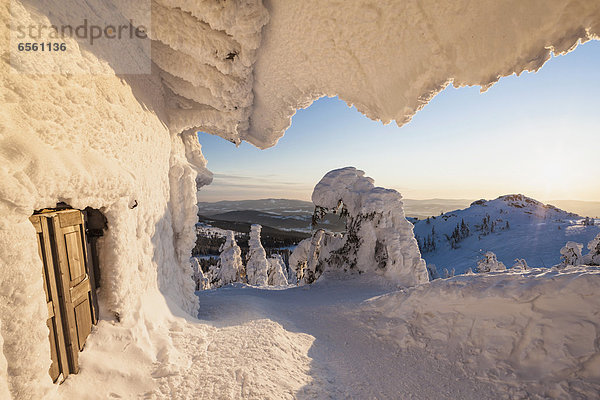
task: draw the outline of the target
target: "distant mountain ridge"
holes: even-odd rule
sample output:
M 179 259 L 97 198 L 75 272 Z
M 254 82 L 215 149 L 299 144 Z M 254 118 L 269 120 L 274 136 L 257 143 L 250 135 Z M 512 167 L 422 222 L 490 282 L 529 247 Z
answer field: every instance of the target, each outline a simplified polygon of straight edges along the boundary
M 290 215 L 312 215 L 314 208 L 313 203 L 309 201 L 286 199 L 270 199 L 205 202 L 198 202 L 199 214 L 209 216 L 234 211 L 244 211 L 248 210 L 269 212 L 283 216 Z M 423 200 L 409 199 L 403 199 L 405 214 L 410 217 L 422 219 L 432 216 L 437 216 L 442 213 L 468 207 L 476 199 L 427 199 Z M 545 202 L 559 208 L 585 216 L 600 218 L 600 202 L 572 200 L 553 200 Z
M 314 209 L 314 204 L 308 201 L 284 199 L 262 199 L 258 200 L 249 200 L 206 202 L 198 202 L 199 214 L 206 216 L 212 216 L 237 211 L 260 211 L 278 214 L 283 216 L 292 215 L 303 215 L 312 216 Z M 403 199 L 404 204 L 405 214 L 410 217 L 423 218 L 434 215 L 438 215 L 443 212 L 466 207 L 474 200 L 470 199 L 431 199 L 423 200 Z

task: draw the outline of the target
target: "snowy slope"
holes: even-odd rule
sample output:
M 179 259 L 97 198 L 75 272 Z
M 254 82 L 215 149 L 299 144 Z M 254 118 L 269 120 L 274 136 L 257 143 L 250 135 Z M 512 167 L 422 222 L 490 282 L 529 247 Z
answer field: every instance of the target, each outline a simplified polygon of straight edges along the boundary
M 524 258 L 532 266 L 551 266 L 560 263 L 560 250 L 568 240 L 586 244 L 600 232 L 600 226 L 582 226 L 582 217 L 540 202 L 522 195 L 506 195 L 490 201 L 480 200 L 473 202 L 471 206 L 463 210 L 452 211 L 439 216 L 415 222 L 414 232 L 419 241 L 423 258 L 430 264 L 435 264 L 439 271 L 455 269 L 458 274 L 475 267 L 486 251 L 493 251 L 503 263 L 509 267 L 513 265 L 516 258 Z M 459 240 L 453 240 L 452 235 L 458 225 Z M 468 230 L 468 234 L 461 227 L 463 220 Z M 431 240 L 435 241 L 435 246 L 428 244 Z

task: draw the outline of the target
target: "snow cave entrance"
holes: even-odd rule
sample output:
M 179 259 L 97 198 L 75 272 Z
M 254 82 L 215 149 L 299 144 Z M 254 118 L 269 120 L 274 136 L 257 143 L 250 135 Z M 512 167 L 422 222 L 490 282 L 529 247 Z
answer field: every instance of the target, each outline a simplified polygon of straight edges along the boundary
M 100 271 L 98 259 L 97 241 L 106 228 L 106 219 L 100 211 L 89 207 L 83 210 L 74 209 L 63 203 L 58 203 L 56 207 L 36 211 L 29 219 L 36 229 L 38 252 L 43 264 L 43 276 L 45 296 L 48 309 L 47 325 L 49 330 L 49 342 L 52 363 L 48 371 L 54 383 L 61 383 L 71 374 L 75 374 L 79 372 L 78 358 L 92 329 L 92 325 L 97 325 L 99 311 L 96 290 L 99 285 Z

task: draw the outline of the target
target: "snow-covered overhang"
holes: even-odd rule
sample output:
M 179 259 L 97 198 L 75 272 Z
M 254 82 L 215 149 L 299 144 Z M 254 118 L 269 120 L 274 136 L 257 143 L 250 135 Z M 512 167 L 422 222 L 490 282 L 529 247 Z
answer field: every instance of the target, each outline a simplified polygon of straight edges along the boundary
M 235 143 L 245 140 L 261 148 L 273 146 L 289 126 L 295 110 L 306 107 L 319 97 L 336 95 L 372 119 L 404 124 L 437 93 L 451 83 L 455 86 L 478 85 L 485 91 L 502 76 L 539 69 L 552 55 L 570 51 L 580 42 L 598 38 L 600 33 L 600 2 L 570 0 L 529 1 L 463 0 L 444 2 L 433 0 L 288 1 L 279 0 L 228 1 L 155 0 L 152 4 L 152 59 L 163 71 L 161 75 L 167 93 L 171 130 L 197 129 L 221 136 Z
M 336 95 L 372 119 L 387 123 L 394 120 L 400 125 L 404 124 L 434 96 L 451 82 L 454 86 L 479 85 L 484 91 L 501 77 L 527 70 L 538 70 L 550 57 L 551 53 L 560 54 L 570 51 L 580 42 L 600 38 L 600 2 L 595 0 L 574 1 L 562 0 L 537 1 L 531 0 L 461 0 L 447 1 L 429 0 L 293 1 L 271 0 L 264 2 L 270 14 L 270 21 L 263 30 L 263 39 L 254 69 L 254 98 L 249 131 L 241 135 L 243 139 L 263 148 L 274 145 L 289 125 L 296 109 L 306 107 L 319 97 Z

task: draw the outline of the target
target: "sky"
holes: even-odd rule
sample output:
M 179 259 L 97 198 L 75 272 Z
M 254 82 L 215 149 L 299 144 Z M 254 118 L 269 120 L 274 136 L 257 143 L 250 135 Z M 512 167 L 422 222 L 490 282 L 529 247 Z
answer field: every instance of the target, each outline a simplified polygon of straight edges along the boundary
M 370 120 L 337 98 L 322 98 L 295 114 L 290 128 L 276 146 L 266 150 L 260 150 L 245 142 L 238 147 L 222 138 L 199 132 L 198 136 L 210 170 L 214 173 L 214 183 L 200 190 L 199 201 L 281 198 L 309 200 L 314 186 L 328 170 L 349 166 L 364 170 L 380 186 L 396 189 L 406 198 L 415 199 L 491 199 L 508 193 L 521 193 L 540 200 L 556 200 L 560 199 L 600 201 L 600 41 L 593 41 L 579 46 L 569 54 L 552 58 L 536 73 L 524 73 L 503 78 L 485 93 L 480 93 L 479 87 L 454 88 L 450 85 L 413 117 L 412 121 L 402 127 Z

